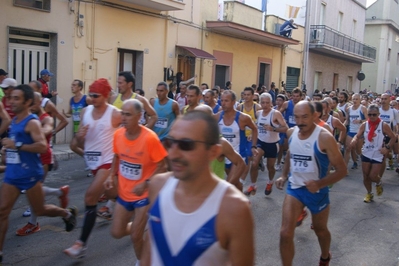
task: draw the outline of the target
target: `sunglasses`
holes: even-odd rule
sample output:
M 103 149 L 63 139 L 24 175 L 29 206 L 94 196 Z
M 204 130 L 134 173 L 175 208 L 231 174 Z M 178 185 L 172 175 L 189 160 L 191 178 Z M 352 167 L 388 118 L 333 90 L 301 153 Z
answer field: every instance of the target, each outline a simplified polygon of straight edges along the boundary
M 89 97 L 93 98 L 97 98 L 101 97 L 101 94 L 99 94 L 89 93 Z
M 167 149 L 169 149 L 175 144 L 177 144 L 178 148 L 183 151 L 191 151 L 195 149 L 196 143 L 203 143 L 209 145 L 213 145 L 203 141 L 198 141 L 187 139 L 181 139 L 179 140 L 168 137 L 164 139 L 164 144 Z
M 371 117 L 377 117 L 379 115 L 374 113 L 372 114 L 370 114 L 369 112 L 368 116 Z

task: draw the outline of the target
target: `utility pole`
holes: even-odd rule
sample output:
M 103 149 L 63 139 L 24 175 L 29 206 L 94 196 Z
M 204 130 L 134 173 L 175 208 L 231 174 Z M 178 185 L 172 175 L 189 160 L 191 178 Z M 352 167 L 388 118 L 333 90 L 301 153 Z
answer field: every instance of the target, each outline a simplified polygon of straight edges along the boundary
M 309 52 L 310 32 L 310 26 L 311 22 L 310 20 L 311 14 L 310 16 L 311 8 L 311 0 L 307 0 L 306 3 L 306 10 L 305 29 L 305 35 L 304 40 L 305 44 L 304 49 L 303 70 L 302 81 L 302 89 L 305 87 L 308 81 L 307 79 Z

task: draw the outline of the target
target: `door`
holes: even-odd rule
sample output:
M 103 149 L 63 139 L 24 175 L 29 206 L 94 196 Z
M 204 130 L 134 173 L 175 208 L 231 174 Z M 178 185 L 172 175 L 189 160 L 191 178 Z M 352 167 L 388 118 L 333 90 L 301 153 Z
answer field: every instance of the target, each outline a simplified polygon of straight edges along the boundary
M 348 76 L 347 82 L 347 86 L 346 91 L 351 92 L 352 90 L 353 82 L 353 78 L 352 76 Z
M 215 67 L 215 81 L 214 83 L 221 88 L 225 88 L 226 83 L 228 80 L 229 66 L 217 65 Z
M 286 85 L 286 89 L 287 91 L 291 91 L 295 88 L 298 87 L 299 83 L 300 69 L 298 68 L 287 67 L 287 72 Z
M 179 55 L 178 58 L 178 67 L 177 72 L 182 72 L 184 76 L 184 80 L 190 79 L 190 78 L 194 77 L 195 73 L 195 61 L 196 63 L 195 57 L 185 56 Z
M 258 82 L 259 86 L 264 85 L 266 85 L 268 89 L 271 83 L 270 78 L 270 68 L 271 70 L 270 64 L 264 63 L 260 63 L 259 66 L 259 73 Z
M 333 90 L 335 91 L 338 87 L 338 83 L 339 75 L 336 73 L 334 73 L 333 80 L 333 85 L 332 90 Z

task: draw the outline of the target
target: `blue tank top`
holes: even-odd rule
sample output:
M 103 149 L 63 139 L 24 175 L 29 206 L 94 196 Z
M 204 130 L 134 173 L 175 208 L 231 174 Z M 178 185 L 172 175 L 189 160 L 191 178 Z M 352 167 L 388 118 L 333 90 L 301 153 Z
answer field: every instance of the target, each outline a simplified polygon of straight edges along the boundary
M 294 105 L 292 100 L 291 100 L 289 101 L 288 102 L 288 106 L 286 110 L 285 111 L 284 117 L 287 123 L 289 128 L 296 126 L 295 118 L 294 115 L 293 111 L 294 109 Z
M 86 95 L 83 95 L 83 96 L 77 104 L 74 100 L 74 98 L 73 96 L 70 100 L 70 104 L 72 113 L 72 118 L 74 126 L 74 133 L 77 133 L 79 124 L 80 122 L 80 114 L 82 109 L 88 106 L 86 102 Z
M 228 140 L 233 147 L 235 151 L 239 153 L 243 158 L 247 157 L 246 150 L 247 138 L 245 135 L 245 130 L 241 130 L 239 126 L 239 117 L 241 113 L 242 112 L 236 111 L 235 121 L 231 125 L 227 126 L 225 125 L 223 120 L 224 112 L 223 110 L 220 115 L 218 123 L 222 136 L 227 140 Z M 231 162 L 226 158 L 225 159 L 227 165 Z
M 6 149 L 6 166 L 5 176 L 10 179 L 22 179 L 36 177 L 42 177 L 44 173 L 39 154 L 23 151 L 19 151 L 12 149 Z M 10 128 L 9 137 L 16 142 L 14 143 L 21 142 L 24 144 L 30 144 L 34 143 L 31 135 L 25 132 L 25 128 L 28 122 L 33 119 L 38 119 L 36 115 L 30 114 L 24 119 L 20 122 L 16 124 L 16 116 L 12 121 Z
M 218 104 L 217 103 L 213 109 L 213 113 L 216 114 L 217 114 L 220 108 L 220 105 Z
M 168 135 L 170 128 L 176 117 L 175 113 L 173 111 L 173 100 L 169 99 L 168 100 L 166 104 L 164 105 L 159 104 L 159 99 L 155 99 L 154 102 L 154 108 L 158 116 L 158 119 L 154 126 L 153 130 L 158 136 L 161 141 Z

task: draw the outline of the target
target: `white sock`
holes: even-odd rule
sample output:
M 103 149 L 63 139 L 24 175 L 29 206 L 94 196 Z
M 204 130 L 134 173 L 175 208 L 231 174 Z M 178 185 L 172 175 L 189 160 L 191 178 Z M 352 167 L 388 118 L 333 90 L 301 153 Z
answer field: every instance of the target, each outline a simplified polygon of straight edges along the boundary
M 57 189 L 52 188 L 44 186 L 43 185 L 43 189 L 42 187 L 45 196 L 53 195 L 54 196 L 58 196 L 58 197 L 62 196 L 63 193 L 62 192 L 59 188 Z
M 140 262 L 141 261 L 137 260 L 135 266 L 140 266 Z

